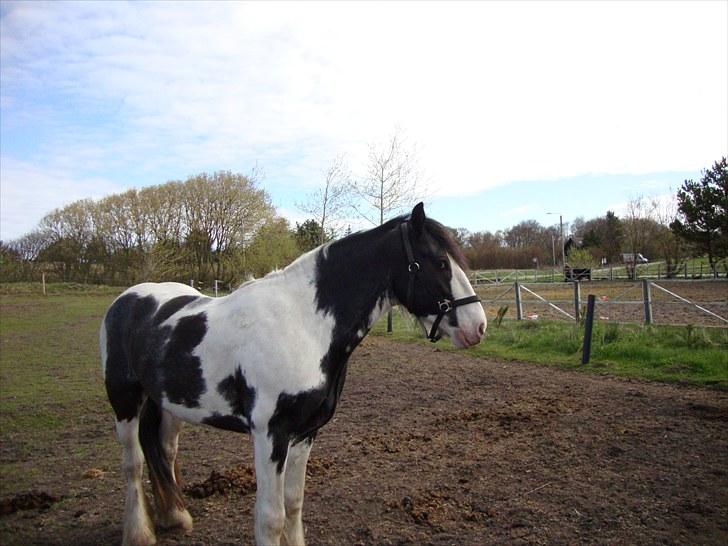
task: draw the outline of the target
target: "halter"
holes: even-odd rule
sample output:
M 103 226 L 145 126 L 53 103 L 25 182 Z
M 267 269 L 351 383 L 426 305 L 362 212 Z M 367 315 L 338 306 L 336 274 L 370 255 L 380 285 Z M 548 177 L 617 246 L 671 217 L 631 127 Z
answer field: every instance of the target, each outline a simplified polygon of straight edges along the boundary
M 444 316 L 457 307 L 473 303 L 478 303 L 482 300 L 476 295 L 470 296 L 453 300 L 445 299 L 436 301 L 433 314 L 437 315 L 432 327 L 427 337 L 433 343 L 437 342 L 441 337 L 439 333 L 439 326 Z M 415 259 L 409 236 L 409 222 L 405 221 L 400 224 L 400 228 L 403 242 L 408 264 L 408 270 L 409 274 L 406 301 L 407 308 L 411 308 L 415 281 L 418 273 L 421 269 L 420 265 Z

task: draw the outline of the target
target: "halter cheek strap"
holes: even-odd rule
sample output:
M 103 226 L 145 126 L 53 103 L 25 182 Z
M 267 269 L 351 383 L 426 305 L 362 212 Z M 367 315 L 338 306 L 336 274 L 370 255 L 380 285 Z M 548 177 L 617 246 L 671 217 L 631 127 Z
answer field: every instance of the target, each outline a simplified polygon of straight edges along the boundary
M 434 312 L 436 318 L 430 331 L 427 337 L 433 343 L 438 341 L 441 337 L 439 330 L 439 326 L 444 316 L 457 307 L 473 303 L 478 303 L 482 300 L 476 295 L 470 296 L 453 300 L 444 299 L 436 302 Z M 412 299 L 414 291 L 414 285 L 417 275 L 421 269 L 420 265 L 415 259 L 408 232 L 409 222 L 404 221 L 400 225 L 401 234 L 408 264 L 408 283 L 406 301 L 406 307 L 412 308 Z

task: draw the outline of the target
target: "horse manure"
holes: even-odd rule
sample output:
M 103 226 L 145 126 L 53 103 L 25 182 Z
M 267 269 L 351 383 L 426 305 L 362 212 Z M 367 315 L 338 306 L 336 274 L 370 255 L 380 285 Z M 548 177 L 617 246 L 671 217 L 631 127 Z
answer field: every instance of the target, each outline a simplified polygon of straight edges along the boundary
M 0 500 L 0 515 L 9 515 L 21 510 L 30 510 L 35 509 L 46 510 L 50 508 L 52 504 L 57 502 L 61 499 L 45 492 L 37 491 L 32 491 L 27 493 L 19 494 L 14 497 Z
M 184 489 L 185 494 L 191 497 L 200 499 L 209 497 L 215 494 L 224 495 L 228 495 L 234 493 L 245 495 L 254 492 L 256 488 L 255 478 L 253 469 L 247 465 L 240 465 L 221 473 L 213 470 L 208 478 L 202 482 L 190 485 Z

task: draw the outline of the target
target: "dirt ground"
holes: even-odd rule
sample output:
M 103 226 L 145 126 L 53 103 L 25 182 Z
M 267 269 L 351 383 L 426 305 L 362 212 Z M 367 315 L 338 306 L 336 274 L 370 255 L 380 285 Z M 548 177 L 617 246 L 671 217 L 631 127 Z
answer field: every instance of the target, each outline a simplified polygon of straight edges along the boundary
M 310 464 L 304 518 L 309 545 L 333 545 L 612 544 L 728 544 L 728 392 L 611 378 L 518 363 L 477 360 L 461 353 L 441 352 L 432 345 L 399 344 L 370 336 L 354 354 L 339 411 L 333 421 L 319 433 Z M 120 543 L 123 491 L 110 411 L 106 407 L 90 408 L 85 422 L 71 424 L 54 445 L 39 446 L 31 455 L 22 449 L 27 471 L 2 478 L 7 496 L 0 505 L 0 521 L 0 544 L 97 546 Z M 180 455 L 189 508 L 196 525 L 191 535 L 158 533 L 159 545 L 252 544 L 253 477 L 248 437 L 189 425 L 182 434 Z M 5 438 L 1 456 L 6 462 L 20 456 L 11 438 Z

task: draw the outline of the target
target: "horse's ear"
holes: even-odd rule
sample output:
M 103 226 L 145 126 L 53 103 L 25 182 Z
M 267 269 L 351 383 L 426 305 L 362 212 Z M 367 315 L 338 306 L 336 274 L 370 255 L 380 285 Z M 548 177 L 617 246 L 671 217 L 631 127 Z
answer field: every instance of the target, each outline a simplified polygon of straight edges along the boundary
M 420 201 L 413 209 L 411 215 L 411 224 L 414 232 L 417 236 L 421 236 L 424 232 L 425 220 L 424 204 Z

